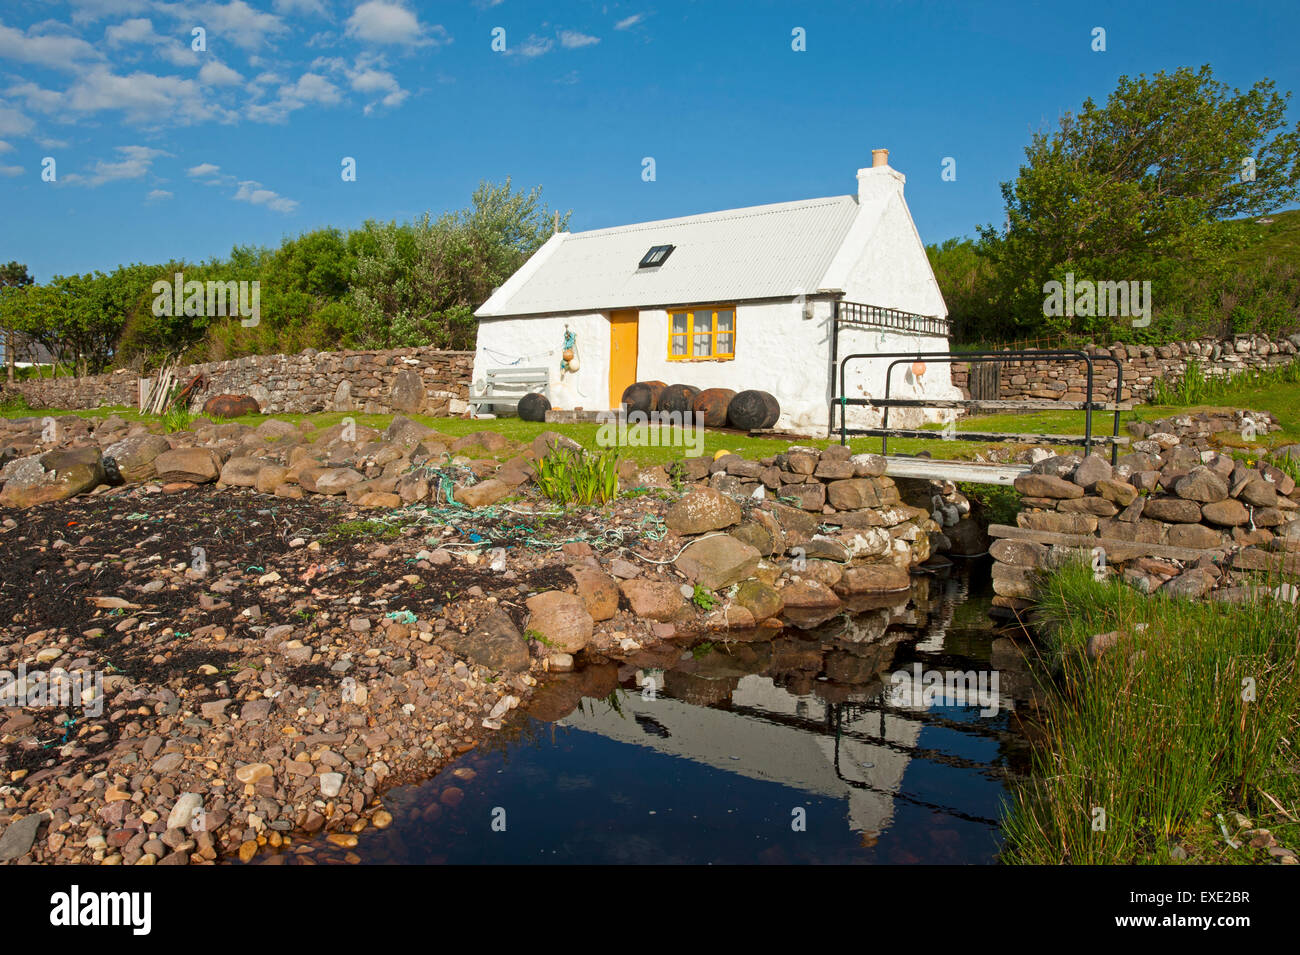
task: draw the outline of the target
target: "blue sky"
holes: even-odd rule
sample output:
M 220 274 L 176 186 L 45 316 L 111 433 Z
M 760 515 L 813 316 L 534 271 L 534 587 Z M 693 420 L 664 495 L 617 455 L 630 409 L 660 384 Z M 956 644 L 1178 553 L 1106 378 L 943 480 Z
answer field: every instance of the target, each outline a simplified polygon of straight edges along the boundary
M 37 279 L 131 263 L 224 256 L 234 244 L 277 244 L 285 234 L 463 207 L 481 178 L 541 186 L 551 206 L 572 211 L 575 230 L 754 204 L 850 193 L 873 147 L 889 147 L 923 240 L 935 242 L 1002 218 L 999 183 L 1014 176 L 1032 130 L 1049 126 L 1089 95 L 1103 101 L 1119 76 L 1211 63 L 1219 79 L 1242 88 L 1265 76 L 1300 93 L 1300 5 L 1285 3 L 1169 3 L 690 2 L 413 3 L 402 0 L 71 0 L 6 0 L 0 7 L 0 261 L 27 261 Z M 344 156 L 357 160 L 357 181 L 341 181 Z M 58 182 L 41 181 L 44 157 L 55 159 Z M 956 182 L 940 179 L 944 157 L 956 159 Z M 193 28 L 205 29 L 206 50 L 191 50 Z M 1092 50 L 1094 27 L 1105 29 L 1106 52 Z M 492 50 L 494 29 L 505 30 L 506 53 Z M 643 158 L 655 160 L 655 181 L 642 180 Z M 805 30 L 806 50 L 792 50 L 793 29 Z

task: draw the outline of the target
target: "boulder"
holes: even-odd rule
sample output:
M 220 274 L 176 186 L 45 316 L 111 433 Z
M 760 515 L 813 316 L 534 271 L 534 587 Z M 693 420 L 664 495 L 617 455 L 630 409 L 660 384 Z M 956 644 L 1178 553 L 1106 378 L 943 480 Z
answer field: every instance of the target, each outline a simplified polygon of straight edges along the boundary
M 511 493 L 512 489 L 508 484 L 493 478 L 475 484 L 456 488 L 454 492 L 454 499 L 458 502 L 472 508 L 488 506 L 497 502 Z
M 423 411 L 427 398 L 424 382 L 418 372 L 411 368 L 403 368 L 395 374 L 389 393 L 389 405 L 393 410 L 408 413 L 417 413 Z
M 1202 503 L 1211 503 L 1223 500 L 1228 497 L 1228 487 L 1222 478 L 1207 466 L 1194 467 L 1174 484 L 1174 492 L 1181 498 Z
M 197 484 L 209 483 L 217 480 L 221 471 L 221 460 L 213 450 L 206 448 L 191 447 L 172 450 L 159 454 L 154 463 L 158 480 L 165 482 L 189 482 Z
M 570 654 L 577 653 L 586 647 L 594 632 L 593 620 L 580 597 L 560 591 L 548 591 L 529 598 L 526 602 L 530 615 L 526 629 L 537 632 L 551 649 Z
M 756 623 L 780 615 L 784 606 L 784 601 L 780 591 L 768 584 L 756 579 L 750 579 L 743 582 L 738 588 L 735 599 L 738 605 L 748 611 Z
M 347 488 L 365 479 L 363 474 L 351 468 L 310 467 L 302 470 L 298 477 L 298 482 L 305 491 L 327 495 L 336 495 L 345 493 Z
M 716 491 L 708 488 L 701 488 L 687 493 L 670 507 L 665 518 L 666 527 L 680 535 L 695 535 L 726 528 L 739 523 L 742 516 L 741 508 L 736 502 Z
M 1113 478 L 1113 469 L 1109 462 L 1103 457 L 1097 454 L 1089 454 L 1079 465 L 1072 477 L 1072 482 L 1087 490 L 1091 490 L 1098 481 Z
M 530 658 L 526 642 L 507 613 L 499 609 L 488 612 L 469 633 L 463 633 L 450 629 L 438 636 L 438 642 L 449 650 L 473 663 L 503 671 L 516 672 L 528 669 Z
M 268 465 L 275 466 L 273 462 L 261 458 L 245 457 L 232 457 L 222 468 L 220 474 L 220 482 L 229 485 L 243 487 L 256 487 L 259 472 Z
M 615 581 L 605 573 L 593 567 L 579 565 L 567 568 L 576 583 L 578 594 L 587 610 L 595 622 L 611 619 L 618 612 L 619 590 Z
M 757 567 L 761 556 L 758 550 L 729 535 L 720 535 L 694 541 L 683 550 L 676 560 L 676 567 L 690 580 L 710 590 L 715 590 L 729 586 L 751 576 Z
M 1055 499 L 1073 499 L 1083 496 L 1085 490 L 1076 483 L 1051 474 L 1031 473 L 1019 475 L 1014 482 L 1014 489 L 1024 496 Z
M 170 443 L 161 435 L 146 433 L 128 436 L 107 446 L 103 451 L 104 457 L 112 459 L 125 483 L 143 482 L 156 474 L 155 463 L 157 457 L 171 448 Z
M 685 601 L 678 585 L 669 582 L 650 580 L 643 577 L 620 581 L 619 587 L 631 606 L 633 614 L 640 618 L 664 622 L 674 620 L 685 606 Z
M 901 592 L 909 590 L 911 582 L 910 575 L 906 569 L 890 564 L 867 564 L 847 568 L 835 588 L 837 594 L 852 595 Z
M 0 507 L 24 508 L 45 502 L 62 500 L 93 489 L 105 480 L 105 473 L 100 449 L 95 447 L 84 447 L 67 450 L 51 451 L 44 455 L 16 459 L 6 464 L 0 475 L 5 482 L 0 494 Z

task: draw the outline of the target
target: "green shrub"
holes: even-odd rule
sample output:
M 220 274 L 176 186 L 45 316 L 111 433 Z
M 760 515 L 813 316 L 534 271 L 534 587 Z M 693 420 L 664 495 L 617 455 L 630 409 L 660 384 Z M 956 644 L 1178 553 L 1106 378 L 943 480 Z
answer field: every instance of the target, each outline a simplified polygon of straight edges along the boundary
M 616 451 L 606 450 L 593 454 L 580 448 L 553 447 L 549 454 L 537 462 L 535 480 L 543 496 L 561 505 L 607 503 L 616 497 L 618 489 L 618 469 L 619 457 Z

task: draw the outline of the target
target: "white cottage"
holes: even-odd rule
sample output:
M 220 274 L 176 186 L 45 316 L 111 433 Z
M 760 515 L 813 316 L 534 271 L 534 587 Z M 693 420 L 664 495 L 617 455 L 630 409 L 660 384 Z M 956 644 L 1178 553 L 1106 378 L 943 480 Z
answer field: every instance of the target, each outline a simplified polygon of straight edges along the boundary
M 584 232 L 555 234 L 480 307 L 474 370 L 475 389 L 482 389 L 492 373 L 524 368 L 545 369 L 553 408 L 603 410 L 617 407 L 624 389 L 637 380 L 771 392 L 781 404 L 778 428 L 825 435 L 832 398 L 838 394 L 839 359 L 853 353 L 948 351 L 947 310 L 903 195 L 904 176 L 889 166 L 887 150 L 873 150 L 873 167 L 857 171 L 857 194 L 772 204 Z M 891 374 L 893 397 L 955 398 L 947 364 L 930 362 L 918 378 L 906 361 Z M 849 397 L 882 397 L 887 361 L 863 361 L 850 363 L 845 390 Z M 894 409 L 889 423 L 899 426 L 917 422 L 920 412 Z M 850 423 L 877 423 L 877 413 L 850 407 Z M 568 332 L 576 363 L 562 361 Z

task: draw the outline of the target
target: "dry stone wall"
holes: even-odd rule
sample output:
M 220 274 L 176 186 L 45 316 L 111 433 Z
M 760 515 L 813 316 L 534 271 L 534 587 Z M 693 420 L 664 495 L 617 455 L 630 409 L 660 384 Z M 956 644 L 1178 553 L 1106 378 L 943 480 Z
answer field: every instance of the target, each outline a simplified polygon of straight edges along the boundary
M 993 528 L 995 605 L 1016 610 L 1031 608 L 1041 572 L 1070 559 L 1088 559 L 1097 575 L 1118 575 L 1143 592 L 1198 598 L 1213 591 L 1216 598 L 1236 601 L 1248 596 L 1252 581 L 1240 572 L 1265 571 L 1295 574 L 1300 568 L 1300 489 L 1284 470 L 1268 464 L 1251 465 L 1214 449 L 1200 450 L 1168 433 L 1136 442 L 1142 448 L 1119 458 L 1114 468 L 1103 456 L 1054 456 L 1041 461 L 1014 482 L 1024 508 L 1017 516 L 1018 530 Z
M 1205 339 L 1152 346 L 1114 344 L 1108 347 L 1090 345 L 1081 349 L 1092 355 L 1109 355 L 1119 360 L 1123 370 L 1123 391 L 1118 400 L 1145 400 L 1149 394 L 1154 380 L 1161 379 L 1172 383 L 1181 379 L 1187 360 L 1195 361 L 1208 376 L 1224 376 L 1247 370 L 1266 369 L 1291 362 L 1300 348 L 1300 334 L 1274 340 L 1258 336 L 1244 336 L 1228 340 Z M 1007 362 L 1002 365 L 999 399 L 1007 400 L 1032 398 L 1042 400 L 1082 401 L 1086 398 L 1086 367 L 1083 361 L 1039 361 Z M 1094 400 L 1115 400 L 1116 365 L 1110 361 L 1094 362 Z M 952 372 L 953 384 L 970 398 L 970 363 L 954 363 Z
M 181 383 L 203 373 L 209 384 L 196 398 L 192 410 L 198 411 L 204 399 L 219 393 L 249 394 L 257 400 L 264 413 L 302 413 L 334 411 L 425 413 L 439 416 L 464 412 L 472 374 L 473 352 L 445 351 L 428 347 L 373 351 L 317 352 L 311 349 L 295 355 L 260 355 L 180 367 L 175 375 Z M 78 378 L 35 379 L 14 385 L 33 408 L 85 409 L 119 405 L 134 407 L 138 401 L 138 376 L 133 371 L 123 370 L 108 374 Z

